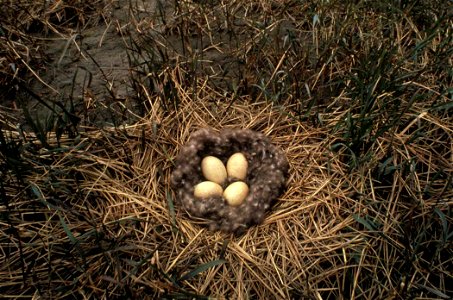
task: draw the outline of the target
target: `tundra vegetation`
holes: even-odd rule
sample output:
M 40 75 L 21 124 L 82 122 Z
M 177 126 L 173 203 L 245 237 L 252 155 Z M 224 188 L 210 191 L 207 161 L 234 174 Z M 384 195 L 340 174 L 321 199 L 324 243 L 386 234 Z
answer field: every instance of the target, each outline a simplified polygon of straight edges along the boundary
M 449 299 L 453 294 L 453 98 L 453 33 L 452 2 L 443 0 L 385 1 L 205 0 L 49 0 L 0 0 L 0 294 L 1 298 L 192 299 Z M 202 127 L 220 128 L 247 128 L 264 133 L 288 158 L 290 168 L 286 191 L 267 214 L 263 223 L 238 236 L 207 230 L 203 223 L 181 210 L 168 183 L 178 151 L 193 131 Z

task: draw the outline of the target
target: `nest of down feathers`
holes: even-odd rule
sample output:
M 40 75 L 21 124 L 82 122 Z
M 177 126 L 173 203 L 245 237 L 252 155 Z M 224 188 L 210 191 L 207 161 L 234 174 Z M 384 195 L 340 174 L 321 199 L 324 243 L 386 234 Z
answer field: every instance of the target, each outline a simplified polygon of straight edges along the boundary
M 181 205 L 190 215 L 208 220 L 210 230 L 221 230 L 225 232 L 241 233 L 249 227 L 262 222 L 266 212 L 283 191 L 289 166 L 283 151 L 274 146 L 267 137 L 260 133 L 251 130 L 231 129 L 225 129 L 218 133 L 210 129 L 200 129 L 191 135 L 188 143 L 183 146 L 175 162 L 175 168 L 171 176 L 171 185 L 177 195 L 177 204 Z M 247 175 L 244 181 L 249 187 L 249 192 L 243 203 L 238 206 L 229 206 L 222 196 L 213 196 L 206 199 L 199 199 L 194 196 L 194 186 L 205 180 L 201 170 L 201 160 L 207 156 L 214 156 L 218 158 L 225 164 L 230 156 L 238 152 L 244 153 L 248 163 Z M 221 187 L 224 188 L 236 180 L 228 177 Z

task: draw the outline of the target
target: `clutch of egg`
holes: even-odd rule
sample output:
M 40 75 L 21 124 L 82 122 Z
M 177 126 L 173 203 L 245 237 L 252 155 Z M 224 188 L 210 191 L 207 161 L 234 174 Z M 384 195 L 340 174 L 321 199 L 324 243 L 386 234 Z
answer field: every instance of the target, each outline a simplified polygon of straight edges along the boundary
M 238 206 L 242 204 L 249 192 L 249 187 L 241 180 L 245 180 L 247 173 L 248 163 L 243 153 L 235 153 L 228 159 L 226 168 L 221 160 L 213 156 L 208 156 L 202 159 L 201 166 L 202 174 L 208 180 L 197 184 L 194 188 L 194 196 L 201 199 L 216 196 L 222 196 L 230 206 Z M 223 191 L 221 186 L 228 177 L 240 180 L 232 183 Z

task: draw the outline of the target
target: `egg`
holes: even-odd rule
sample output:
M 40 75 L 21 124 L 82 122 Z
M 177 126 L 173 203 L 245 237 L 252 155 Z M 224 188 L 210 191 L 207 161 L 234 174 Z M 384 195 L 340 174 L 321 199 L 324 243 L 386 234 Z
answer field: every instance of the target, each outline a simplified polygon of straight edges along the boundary
M 204 158 L 203 159 L 201 163 L 201 168 L 203 176 L 208 180 L 216 183 L 221 184 L 226 180 L 227 176 L 227 172 L 225 167 L 222 161 L 219 159 L 213 156 L 208 156 Z
M 234 154 L 228 159 L 226 168 L 228 176 L 242 180 L 245 180 L 247 175 L 248 163 L 246 159 L 245 155 L 239 152 Z
M 222 196 L 223 191 L 222 187 L 218 184 L 214 182 L 209 181 L 205 181 L 198 184 L 194 187 L 194 196 L 198 198 L 202 198 L 203 199 L 215 196 Z
M 249 188 L 246 183 L 239 181 L 238 181 L 231 184 L 227 187 L 223 193 L 223 196 L 227 202 L 230 206 L 238 206 L 242 204 L 247 196 L 249 192 Z

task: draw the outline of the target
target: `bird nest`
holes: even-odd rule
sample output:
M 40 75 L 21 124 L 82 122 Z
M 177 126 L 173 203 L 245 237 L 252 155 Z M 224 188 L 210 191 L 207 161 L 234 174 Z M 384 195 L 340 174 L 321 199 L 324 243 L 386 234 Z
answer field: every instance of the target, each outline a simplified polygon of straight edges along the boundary
M 210 230 L 221 230 L 225 232 L 241 233 L 249 227 L 262 222 L 266 212 L 283 191 L 289 166 L 283 151 L 274 146 L 267 137 L 260 133 L 249 130 L 242 130 L 226 129 L 218 133 L 210 129 L 200 129 L 192 134 L 187 144 L 182 147 L 175 163 L 175 168 L 171 177 L 171 184 L 177 195 L 177 204 L 181 205 L 191 216 L 207 219 Z M 243 203 L 238 206 L 232 206 L 227 203 L 223 196 L 211 196 L 204 199 L 200 199 L 194 196 L 194 186 L 205 180 L 201 170 L 201 160 L 207 156 L 214 156 L 218 158 L 225 164 L 230 156 L 238 152 L 244 153 L 248 164 L 247 174 L 244 182 L 249 186 L 249 192 Z M 237 179 L 228 177 L 221 187 L 225 188 Z

